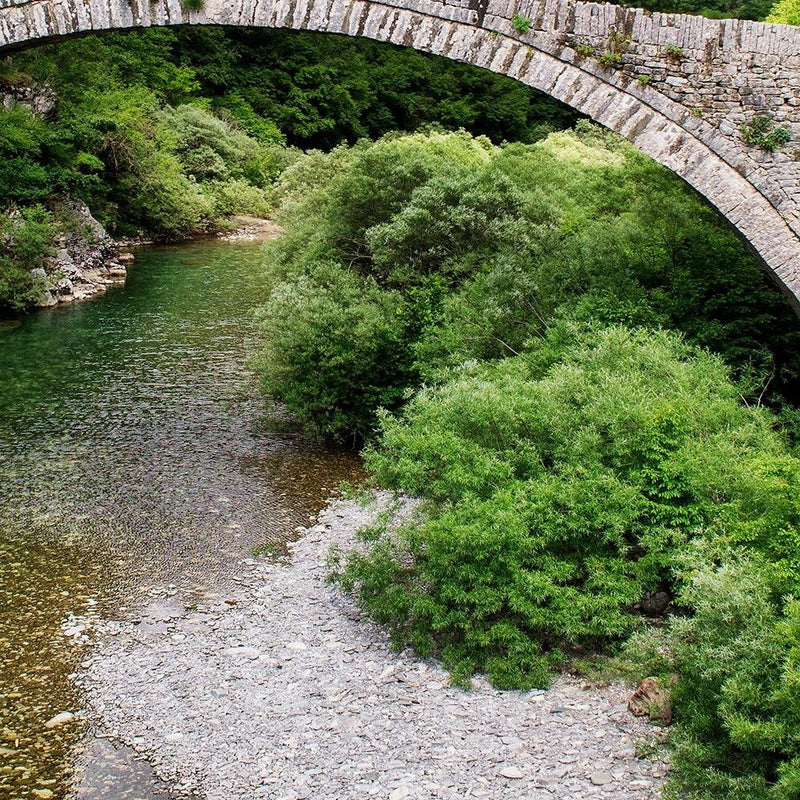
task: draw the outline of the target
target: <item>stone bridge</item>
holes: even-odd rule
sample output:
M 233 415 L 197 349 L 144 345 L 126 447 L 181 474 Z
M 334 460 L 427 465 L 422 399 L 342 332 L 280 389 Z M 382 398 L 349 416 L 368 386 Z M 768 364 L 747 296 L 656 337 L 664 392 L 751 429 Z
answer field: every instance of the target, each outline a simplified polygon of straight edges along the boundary
M 202 10 L 186 10 L 178 0 L 0 0 L 0 52 L 90 31 L 187 24 L 267 27 L 330 32 L 394 43 L 468 63 L 516 79 L 554 97 L 622 135 L 688 182 L 724 215 L 751 246 L 800 311 L 800 28 L 735 20 L 712 20 L 691 16 L 663 14 L 577 0 L 205 0 Z M 745 142 L 742 130 L 767 119 L 792 137 L 773 152 Z

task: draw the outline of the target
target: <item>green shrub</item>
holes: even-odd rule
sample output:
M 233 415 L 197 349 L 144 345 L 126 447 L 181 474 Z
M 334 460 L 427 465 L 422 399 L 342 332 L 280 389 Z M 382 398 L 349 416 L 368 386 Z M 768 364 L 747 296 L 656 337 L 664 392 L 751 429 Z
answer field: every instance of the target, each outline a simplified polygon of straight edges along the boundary
M 666 795 L 697 800 L 739 798 L 743 800 L 789 800 L 798 796 L 800 783 L 800 603 L 775 586 L 770 565 L 761 558 L 745 556 L 728 551 L 720 567 L 703 557 L 678 601 L 691 614 L 674 618 L 667 628 L 639 637 L 630 649 L 638 658 L 649 657 L 648 672 L 662 670 L 678 677 L 671 694 L 677 728 L 671 736 L 673 771 Z M 794 592 L 798 587 L 798 573 L 794 573 Z
M 768 22 L 796 25 L 800 25 L 800 2 L 797 0 L 779 0 L 772 8 L 767 19 Z
M 54 252 L 52 242 L 56 232 L 53 215 L 38 206 L 25 209 L 0 215 L 0 312 L 17 312 L 26 310 L 35 303 L 44 288 L 44 281 L 32 276 L 31 270 L 45 268 L 46 258 Z
M 237 215 L 245 215 L 265 217 L 270 213 L 273 207 L 271 199 L 263 189 L 257 187 L 242 179 L 228 179 L 230 180 L 212 182 L 203 185 L 203 191 L 213 199 L 215 216 L 226 217 Z
M 380 290 L 374 283 L 334 264 L 322 264 L 311 272 L 276 285 L 260 315 L 265 344 L 257 363 L 265 390 L 294 413 L 312 434 L 343 441 L 358 441 L 373 431 L 376 424 L 374 411 L 379 407 L 396 408 L 402 399 L 406 385 L 411 381 L 410 358 L 404 336 L 401 299 L 396 293 Z
M 404 294 L 407 346 L 414 349 L 418 371 L 429 381 L 436 381 L 439 372 L 469 359 L 502 358 L 521 352 L 527 342 L 563 316 L 614 324 L 676 327 L 685 331 L 690 341 L 718 352 L 733 366 L 747 402 L 781 403 L 784 396 L 798 397 L 800 330 L 796 317 L 728 226 L 690 190 L 618 137 L 591 125 L 581 125 L 578 131 L 555 134 L 534 145 L 495 146 L 462 133 L 427 132 L 298 156 L 274 185 L 284 235 L 269 247 L 270 273 L 278 279 L 295 277 L 323 261 L 334 261 Z
M 631 607 L 648 592 L 674 589 L 678 558 L 693 537 L 723 537 L 734 512 L 747 520 L 748 473 L 757 457 L 782 450 L 769 428 L 770 418 L 742 407 L 721 363 L 666 333 L 633 333 L 620 328 L 582 334 L 569 327 L 556 327 L 537 349 L 496 364 L 465 366 L 439 388 L 422 390 L 399 417 L 383 415 L 380 445 L 366 451 L 365 462 L 380 484 L 430 500 L 427 518 L 376 544 L 366 555 L 351 554 L 343 573 L 345 584 L 356 587 L 359 601 L 372 616 L 389 626 L 396 643 L 439 654 L 460 681 L 479 668 L 501 686 L 544 685 L 548 664 L 563 651 L 600 646 L 630 633 L 638 624 Z M 749 523 L 772 531 L 760 508 L 751 508 Z
M 4 208 L 11 203 L 36 203 L 48 197 L 53 191 L 53 176 L 42 162 L 51 134 L 46 125 L 35 117 L 26 107 L 14 106 L 9 109 L 0 107 L 0 208 Z

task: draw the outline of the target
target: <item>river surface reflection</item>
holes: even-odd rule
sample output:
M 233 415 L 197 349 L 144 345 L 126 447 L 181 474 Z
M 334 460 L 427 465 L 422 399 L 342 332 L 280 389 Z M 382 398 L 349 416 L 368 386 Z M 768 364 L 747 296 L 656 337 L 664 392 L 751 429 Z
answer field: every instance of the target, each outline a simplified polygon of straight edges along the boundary
M 301 437 L 257 394 L 247 360 L 257 341 L 252 309 L 265 299 L 258 244 L 205 241 L 174 248 L 155 248 L 139 252 L 126 284 L 95 301 L 40 311 L 19 324 L 0 327 L 0 798 L 156 798 L 166 796 L 146 770 L 102 740 L 93 740 L 81 716 L 47 727 L 57 714 L 80 711 L 81 703 L 70 676 L 79 666 L 88 641 L 82 626 L 94 616 L 127 614 L 152 593 L 219 592 L 254 549 L 273 551 L 314 515 L 339 482 L 361 478 L 361 466 L 353 454 L 328 451 Z

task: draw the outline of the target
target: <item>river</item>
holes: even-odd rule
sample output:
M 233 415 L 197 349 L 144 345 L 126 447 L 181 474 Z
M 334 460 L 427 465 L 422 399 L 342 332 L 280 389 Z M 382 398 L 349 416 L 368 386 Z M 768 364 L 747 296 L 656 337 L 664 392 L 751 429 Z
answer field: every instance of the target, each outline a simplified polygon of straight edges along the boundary
M 89 645 L 83 627 L 87 618 L 132 614 L 147 597 L 173 595 L 183 602 L 224 591 L 245 557 L 280 557 L 281 545 L 314 516 L 339 482 L 361 478 L 360 464 L 354 455 L 329 451 L 303 438 L 258 392 L 247 359 L 258 339 L 252 309 L 265 299 L 259 244 L 204 241 L 177 247 L 141 250 L 124 285 L 91 302 L 39 311 L 17 324 L 1 324 L 0 338 L 0 796 L 12 798 L 157 798 L 164 794 L 145 766 L 106 741 L 94 738 L 91 721 L 81 717 L 81 699 L 71 680 Z M 78 713 L 74 720 L 47 728 L 47 722 L 62 712 Z

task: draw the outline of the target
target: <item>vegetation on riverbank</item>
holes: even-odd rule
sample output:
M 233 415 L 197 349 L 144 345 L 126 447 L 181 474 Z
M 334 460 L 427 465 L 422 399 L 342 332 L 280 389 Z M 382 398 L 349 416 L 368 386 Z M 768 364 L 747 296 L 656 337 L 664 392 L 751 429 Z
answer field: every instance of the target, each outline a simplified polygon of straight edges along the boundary
M 0 312 L 27 308 L 41 290 L 30 270 L 51 255 L 58 222 L 51 214 L 60 197 L 69 196 L 85 202 L 99 221 L 114 235 L 173 240 L 226 228 L 228 218 L 235 214 L 264 215 L 272 209 L 273 181 L 300 153 L 292 146 L 327 147 L 396 129 L 413 129 L 433 122 L 449 127 L 469 126 L 496 139 L 533 140 L 554 129 L 573 123 L 577 115 L 555 101 L 499 76 L 398 48 L 311 34 L 213 29 L 149 30 L 84 38 L 26 51 L 0 63 L 0 89 L 9 108 L 0 107 L 0 209 L 6 216 L 0 241 Z M 15 262 L 6 250 L 19 251 L 39 235 L 38 252 Z M 52 221 L 51 236 L 41 238 L 40 220 Z
M 519 353 L 560 320 L 682 330 L 689 342 L 720 354 L 733 371 L 748 404 L 768 403 L 791 419 L 800 393 L 800 327 L 792 311 L 724 221 L 681 182 L 619 138 L 583 122 L 575 132 L 556 133 L 541 143 L 499 146 L 464 133 L 420 133 L 335 149 L 330 154 L 312 153 L 289 166 L 275 186 L 282 202 L 278 217 L 286 232 L 271 248 L 271 271 L 277 285 L 265 312 L 264 376 L 269 393 L 282 397 L 312 432 L 343 440 L 363 438 L 374 429 L 377 408 L 398 409 L 408 387 L 447 379 L 448 370 L 470 360 L 492 360 Z M 358 350 L 352 348 L 354 319 L 361 320 Z M 340 314 L 322 312 L 333 304 Z
M 276 183 L 285 234 L 268 249 L 272 293 L 261 317 L 266 340 L 260 363 L 266 391 L 282 399 L 313 433 L 346 441 L 368 440 L 365 460 L 377 483 L 424 499 L 423 515 L 408 526 L 367 531 L 364 550 L 339 557 L 338 579 L 401 645 L 441 657 L 459 683 L 482 670 L 500 687 L 546 686 L 553 666 L 627 644 L 627 658 L 674 687 L 676 765 L 673 787 L 694 797 L 791 797 L 800 709 L 790 689 L 796 680 L 796 613 L 800 462 L 793 453 L 800 368 L 800 324 L 727 225 L 684 185 L 617 137 L 585 123 L 532 145 L 497 145 L 461 132 L 393 136 L 298 158 Z M 656 597 L 672 610 L 667 624 L 651 632 L 644 620 Z M 748 618 L 737 580 L 753 590 L 759 612 Z

